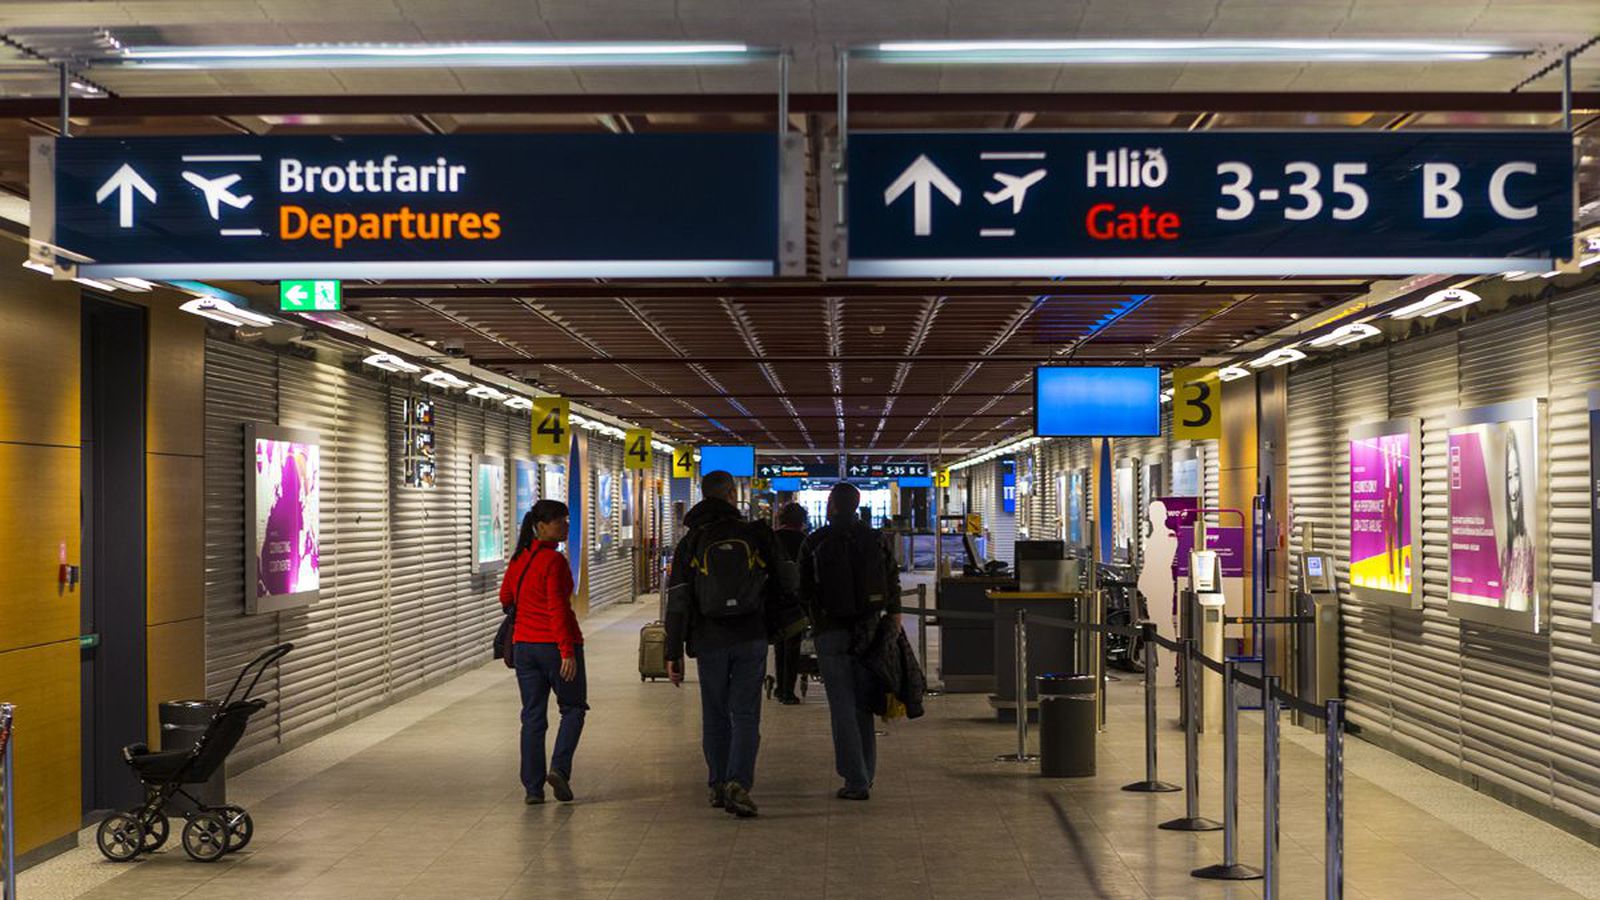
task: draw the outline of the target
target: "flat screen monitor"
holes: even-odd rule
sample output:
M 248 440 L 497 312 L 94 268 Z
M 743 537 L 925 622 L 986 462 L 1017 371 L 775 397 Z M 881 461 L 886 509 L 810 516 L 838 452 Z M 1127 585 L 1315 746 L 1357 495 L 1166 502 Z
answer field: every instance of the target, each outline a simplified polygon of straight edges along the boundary
M 901 489 L 918 488 L 929 488 L 933 485 L 931 476 L 911 476 L 896 479 L 898 485 Z
M 753 446 L 705 446 L 700 449 L 700 472 L 704 475 L 716 471 L 723 471 L 735 477 L 755 477 L 755 452 Z
M 1042 437 L 1115 437 L 1160 436 L 1160 371 L 1153 367 L 1046 366 L 1035 370 L 1035 435 Z
M 802 479 L 797 477 L 779 477 L 770 479 L 770 487 L 773 492 L 799 492 L 802 488 Z

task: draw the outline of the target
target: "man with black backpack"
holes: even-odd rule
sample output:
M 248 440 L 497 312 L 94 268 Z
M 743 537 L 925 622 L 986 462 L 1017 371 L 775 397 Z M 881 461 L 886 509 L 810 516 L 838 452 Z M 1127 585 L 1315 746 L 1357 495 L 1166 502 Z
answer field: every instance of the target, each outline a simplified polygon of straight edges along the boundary
M 701 484 L 703 499 L 684 518 L 689 530 L 676 547 L 671 566 L 666 623 L 666 660 L 669 680 L 676 686 L 683 682 L 685 650 L 697 660 L 702 704 L 702 744 L 708 768 L 710 804 L 744 819 L 757 815 L 757 808 L 750 796 L 760 738 L 759 725 L 768 646 L 767 604 L 782 602 L 784 591 L 780 562 L 784 559 L 771 528 L 763 524 L 745 521 L 736 507 L 737 489 L 734 477 L 724 471 L 706 473 Z
M 848 800 L 867 801 L 875 778 L 876 758 L 873 692 L 881 689 L 861 658 L 877 632 L 881 617 L 891 617 L 896 627 L 901 610 L 898 570 L 881 534 L 859 518 L 860 491 L 852 485 L 839 482 L 829 494 L 827 525 L 809 535 L 802 546 L 799 563 L 802 600 L 812 621 L 819 666 L 829 706 L 837 772 L 845 783 L 835 796 Z

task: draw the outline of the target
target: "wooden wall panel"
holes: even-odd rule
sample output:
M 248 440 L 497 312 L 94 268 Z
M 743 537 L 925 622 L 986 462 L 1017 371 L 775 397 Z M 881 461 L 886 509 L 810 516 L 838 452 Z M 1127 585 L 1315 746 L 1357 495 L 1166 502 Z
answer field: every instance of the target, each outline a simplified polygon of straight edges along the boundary
M 166 292 L 153 292 L 139 297 L 149 308 L 149 355 L 147 439 L 147 453 L 202 456 L 204 451 L 204 353 L 205 320 L 177 309 L 184 297 Z
M 152 625 L 202 617 L 204 613 L 204 459 L 197 456 L 170 456 L 151 454 L 147 456 L 147 581 L 148 587 L 147 624 Z
M 25 255 L 20 248 L 0 256 L 0 442 L 78 447 L 80 443 L 81 396 L 80 295 L 76 284 L 54 282 L 38 273 L 20 267 Z
M 76 831 L 81 821 L 80 800 L 81 782 L 79 647 L 74 640 L 0 653 L 0 681 L 6 701 L 17 704 L 15 732 L 17 776 L 16 787 L 16 823 L 19 855 Z
M 153 745 L 159 735 L 158 706 L 164 700 L 199 698 L 205 697 L 204 617 L 151 626 L 147 630 L 147 657 L 149 661 L 147 681 L 148 729 Z
M 60 545 L 66 544 L 68 562 L 78 563 L 80 556 L 81 461 L 79 448 L 0 443 L 0 497 L 8 498 L 0 508 L 0 651 L 75 638 L 80 624 L 80 593 L 62 591 L 58 585 Z

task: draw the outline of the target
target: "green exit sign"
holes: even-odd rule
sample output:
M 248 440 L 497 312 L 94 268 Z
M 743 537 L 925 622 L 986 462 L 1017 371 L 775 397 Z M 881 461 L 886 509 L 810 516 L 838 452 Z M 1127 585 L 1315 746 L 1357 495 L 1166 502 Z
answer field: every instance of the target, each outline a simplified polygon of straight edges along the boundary
M 339 311 L 342 307 L 342 295 L 341 282 L 337 280 L 280 280 L 280 311 Z

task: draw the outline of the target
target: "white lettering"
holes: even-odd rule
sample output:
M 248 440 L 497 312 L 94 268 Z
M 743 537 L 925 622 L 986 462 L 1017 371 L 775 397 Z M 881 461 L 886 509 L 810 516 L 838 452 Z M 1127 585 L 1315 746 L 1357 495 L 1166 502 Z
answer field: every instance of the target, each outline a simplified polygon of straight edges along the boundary
M 1537 174 L 1537 164 L 1530 162 L 1511 162 L 1498 167 L 1491 178 L 1489 188 L 1489 193 L 1491 205 L 1496 213 L 1504 218 L 1514 220 L 1523 220 L 1535 217 L 1539 211 L 1537 205 L 1526 207 L 1512 206 L 1505 195 L 1506 182 L 1511 175 L 1518 174 L 1533 175 Z
M 303 189 L 303 167 L 299 160 L 293 159 L 281 159 L 280 164 L 280 193 L 297 193 Z
M 1423 214 L 1426 219 L 1450 219 L 1460 214 L 1463 208 L 1463 199 L 1456 189 L 1462 177 L 1458 166 L 1447 163 L 1425 163 L 1423 167 Z
M 323 191 L 330 193 L 339 193 L 344 191 L 346 186 L 345 170 L 335 167 L 323 168 L 321 182 Z
M 1107 158 L 1102 162 L 1097 160 L 1097 155 L 1094 151 L 1090 151 L 1086 154 L 1087 186 L 1093 188 L 1099 186 L 1099 178 L 1104 175 L 1108 187 L 1116 186 L 1117 177 L 1116 172 L 1116 159 L 1114 154 L 1107 154 Z
M 303 193 L 320 192 L 334 194 L 345 192 L 360 193 L 455 193 L 461 191 L 470 166 L 452 163 L 444 156 L 424 164 L 414 165 L 402 163 L 397 155 L 390 154 L 378 159 L 352 159 L 329 165 L 308 165 L 299 159 L 287 158 L 279 159 L 279 192 L 284 193 Z
M 1142 167 L 1142 178 L 1144 185 L 1151 187 L 1161 187 L 1168 178 L 1168 169 L 1162 148 L 1147 148 L 1145 152 L 1145 160 Z

